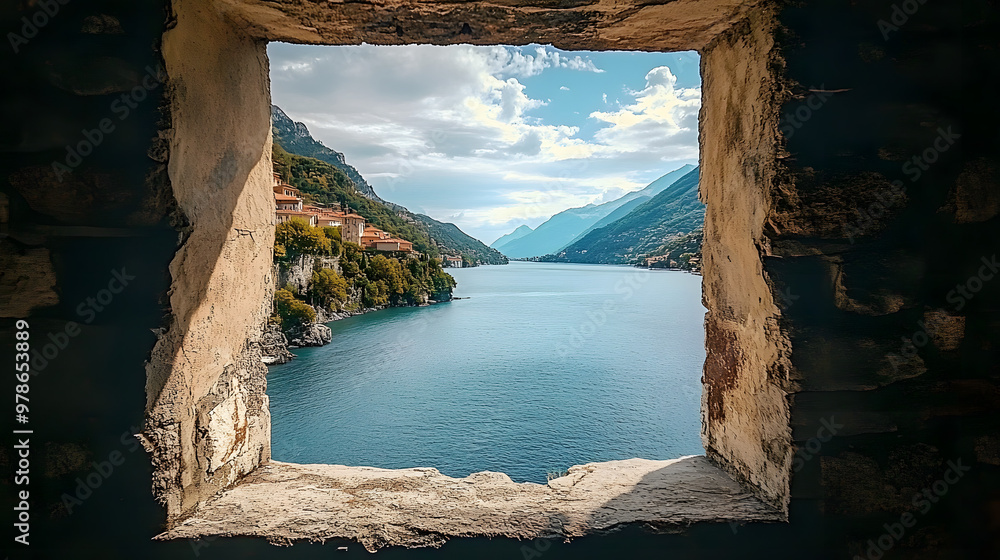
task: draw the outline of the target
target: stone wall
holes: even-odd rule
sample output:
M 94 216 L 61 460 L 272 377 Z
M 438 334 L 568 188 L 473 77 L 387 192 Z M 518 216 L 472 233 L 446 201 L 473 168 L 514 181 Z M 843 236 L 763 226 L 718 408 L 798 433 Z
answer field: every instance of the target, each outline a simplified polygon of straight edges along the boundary
M 172 520 L 270 459 L 270 425 L 264 367 L 257 344 L 268 315 L 274 283 L 271 270 L 274 231 L 273 215 L 269 81 L 264 41 L 250 37 L 218 16 L 209 3 L 192 0 L 177 0 L 171 5 L 176 19 L 163 37 L 163 55 L 169 80 L 171 127 L 164 132 L 169 139 L 169 178 L 177 204 L 190 223 L 184 241 L 171 263 L 170 324 L 154 349 L 148 368 L 146 434 L 155 469 L 154 489 L 165 504 Z
M 764 258 L 764 273 L 789 296 L 780 321 L 791 342 L 791 414 L 796 453 L 793 459 L 792 519 L 821 516 L 827 545 L 850 555 L 877 558 L 890 544 L 896 557 L 918 557 L 916 550 L 941 550 L 941 557 L 988 557 L 1000 551 L 987 534 L 996 532 L 1000 502 L 1000 444 L 996 411 L 1000 406 L 1000 378 L 995 360 L 1000 346 L 1000 284 L 991 282 L 1000 234 L 998 174 L 998 115 L 992 90 L 1000 74 L 1000 58 L 993 46 L 999 18 L 989 2 L 864 2 L 847 5 L 824 0 L 791 6 L 781 11 L 777 48 L 782 65 L 778 70 L 791 95 L 782 108 L 779 124 L 784 143 L 765 231 L 772 249 Z M 887 531 L 903 519 L 909 523 L 894 536 Z M 970 468 L 957 478 L 952 464 Z
M 330 268 L 340 273 L 339 257 L 318 257 L 311 255 L 301 255 L 291 263 L 286 265 L 273 264 L 273 271 L 276 288 L 283 288 L 290 283 L 300 293 L 307 292 L 311 281 L 313 271 L 318 268 Z
M 121 546 L 132 546 L 142 532 L 126 528 L 151 514 L 162 521 L 163 508 L 152 500 L 149 461 L 136 437 L 144 425 L 145 363 L 170 310 L 165 295 L 171 283 L 167 267 L 189 222 L 173 196 L 167 169 L 169 154 L 166 132 L 170 125 L 161 40 L 168 14 L 165 3 L 96 0 L 88 2 L 7 2 L 0 6 L 5 87 L 0 93 L 4 131 L 0 140 L 0 309 L 0 339 L 5 363 L 13 364 L 14 319 L 25 319 L 30 325 L 32 352 L 29 400 L 31 438 L 30 458 L 31 550 L 34 555 L 54 557 L 78 554 L 79 543 L 113 527 Z M 13 503 L 13 475 L 0 484 L 0 502 Z M 75 552 L 46 553 L 59 541 L 72 542 Z M 0 451 L 0 464 L 15 465 L 10 445 Z M 113 465 L 99 479 L 93 465 Z
M 786 401 L 790 348 L 779 305 L 781 301 L 760 260 L 771 251 L 764 230 L 771 210 L 770 197 L 775 179 L 778 132 L 777 121 L 778 105 L 783 94 L 773 39 L 774 24 L 770 10 L 760 10 L 716 40 L 702 54 L 703 102 L 699 125 L 701 157 L 700 199 L 706 203 L 705 235 L 703 246 L 703 303 L 708 310 L 705 321 L 707 356 L 703 376 L 702 436 L 707 455 L 758 492 L 763 499 L 786 512 L 789 498 L 788 473 L 792 453 L 788 405 Z
M 220 388 L 218 374 L 241 358 L 239 342 L 257 338 L 265 301 L 270 292 L 259 283 L 270 279 L 257 261 L 269 253 L 270 238 L 262 230 L 265 191 L 260 184 L 270 145 L 266 118 L 254 118 L 269 106 L 264 39 L 336 44 L 364 41 L 376 43 L 526 43 L 536 36 L 563 48 L 694 49 L 720 44 L 710 63 L 719 86 L 718 101 L 709 97 L 704 114 L 746 120 L 747 126 L 728 135 L 730 152 L 705 158 L 715 185 L 709 192 L 738 201 L 731 210 L 748 214 L 711 231 L 719 237 L 706 244 L 713 256 L 723 244 L 739 250 L 737 266 L 706 269 L 718 286 L 705 294 L 710 313 L 710 348 L 739 371 L 728 372 L 710 360 L 705 377 L 720 380 L 707 391 L 710 426 L 723 419 L 717 412 L 728 408 L 730 422 L 719 429 L 705 427 L 710 456 L 757 489 L 762 498 L 783 508 L 787 502 L 788 424 L 780 387 L 773 378 L 783 373 L 783 339 L 775 324 L 776 309 L 760 269 L 759 245 L 766 183 L 774 151 L 773 141 L 757 144 L 762 134 L 773 134 L 774 124 L 766 121 L 774 102 L 767 81 L 770 68 L 770 19 L 760 12 L 745 20 L 753 3 L 680 1 L 663 5 L 580 3 L 571 7 L 527 8 L 516 5 L 396 3 L 352 4 L 287 3 L 278 11 L 256 2 L 174 3 L 178 23 L 164 36 L 164 56 L 173 86 L 170 177 L 179 205 L 194 223 L 190 235 L 172 264 L 174 323 L 154 353 L 150 368 L 150 439 L 157 471 L 157 493 L 165 498 L 172 519 L 266 460 L 266 397 L 246 391 L 264 384 L 244 382 Z M 261 402 L 262 408 L 247 407 L 249 420 L 233 413 L 234 422 L 250 427 L 248 447 L 232 439 L 244 431 L 209 421 L 207 429 L 189 430 L 205 406 L 225 406 L 235 394 L 237 401 Z M 219 447 L 235 448 L 226 467 L 206 474 L 205 451 Z M 758 153 L 753 168 L 742 169 L 745 159 L 738 149 L 750 146 Z M 765 91 L 727 88 L 751 79 L 754 88 L 763 80 Z M 730 29 L 736 21 L 739 29 L 756 31 L 748 40 Z M 192 400 L 204 403 L 187 412 L 181 399 Z M 217 306 L 213 293 L 226 294 L 226 306 Z M 441 25 L 445 22 L 464 24 L 447 33 Z M 215 267 L 208 279 L 194 269 Z M 239 305 L 232 305 L 231 293 L 243 295 Z M 201 345 L 223 350 L 210 353 L 198 350 Z M 207 197 L 205 183 L 219 186 Z M 746 188 L 756 189 L 756 198 L 741 193 Z M 727 174 L 735 170 L 739 179 L 729 180 Z M 385 21 L 395 22 L 386 34 Z M 236 378 L 254 379 L 252 372 Z
M 433 2 L 416 2 L 409 0 L 375 0 L 319 3 L 306 0 L 287 0 L 278 5 L 262 0 L 217 0 L 216 4 L 226 16 L 254 35 L 276 41 L 315 44 L 367 44 L 386 45 L 411 44 L 475 44 L 482 45 L 547 43 L 565 49 L 612 50 L 701 50 L 717 36 L 745 17 L 761 0 L 675 0 L 667 2 L 587 0 L 517 2 L 513 1 Z

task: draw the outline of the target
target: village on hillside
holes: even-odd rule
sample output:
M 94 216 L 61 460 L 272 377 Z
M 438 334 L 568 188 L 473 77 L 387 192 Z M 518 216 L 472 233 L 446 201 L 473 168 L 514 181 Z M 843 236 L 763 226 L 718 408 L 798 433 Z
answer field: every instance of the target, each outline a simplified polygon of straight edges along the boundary
M 352 212 L 350 208 L 342 208 L 339 202 L 324 206 L 304 204 L 300 190 L 293 186 L 283 182 L 279 173 L 273 172 L 273 192 L 276 214 L 276 225 L 294 219 L 299 219 L 314 227 L 340 227 L 343 241 L 357 244 L 366 250 L 385 252 L 401 252 L 419 256 L 418 252 L 414 250 L 412 242 L 397 238 L 373 225 L 367 225 L 364 217 Z M 442 255 L 440 259 L 442 267 L 462 268 L 465 261 L 459 256 Z

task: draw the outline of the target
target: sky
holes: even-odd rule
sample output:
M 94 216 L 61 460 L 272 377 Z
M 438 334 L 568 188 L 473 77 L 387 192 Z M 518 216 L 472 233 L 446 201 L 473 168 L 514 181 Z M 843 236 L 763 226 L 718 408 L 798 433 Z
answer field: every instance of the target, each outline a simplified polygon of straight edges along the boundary
M 698 164 L 697 120 L 702 96 L 697 52 L 660 53 L 561 51 L 548 46 L 316 46 L 270 43 L 269 48 L 272 100 L 295 121 L 305 122 L 314 138 L 342 153 L 382 198 L 449 223 L 488 244 L 524 223 L 533 228 L 564 209 L 612 200 L 688 163 Z

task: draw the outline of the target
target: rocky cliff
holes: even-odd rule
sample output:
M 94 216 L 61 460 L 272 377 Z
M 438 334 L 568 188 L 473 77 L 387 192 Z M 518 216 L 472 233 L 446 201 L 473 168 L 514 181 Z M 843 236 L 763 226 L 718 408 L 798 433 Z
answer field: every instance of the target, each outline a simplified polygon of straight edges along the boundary
M 273 312 L 260 345 L 265 365 L 282 364 L 293 358 L 288 348 L 325 345 L 332 341 L 332 333 L 326 323 L 389 307 L 420 306 L 451 300 L 455 281 L 433 260 L 405 255 L 391 256 L 362 252 L 358 246 L 349 243 L 342 251 L 338 246 L 336 256 L 303 254 L 276 258 L 273 267 L 276 291 Z
M 271 105 L 272 121 L 274 140 L 285 148 L 289 152 L 303 156 L 315 158 L 330 164 L 344 172 L 351 181 L 358 192 L 369 199 L 389 206 L 396 210 L 406 210 L 401 206 L 390 203 L 380 198 L 375 192 L 373 188 L 352 165 L 347 163 L 344 154 L 327 147 L 321 142 L 313 138 L 305 124 L 301 122 L 294 122 L 279 106 Z

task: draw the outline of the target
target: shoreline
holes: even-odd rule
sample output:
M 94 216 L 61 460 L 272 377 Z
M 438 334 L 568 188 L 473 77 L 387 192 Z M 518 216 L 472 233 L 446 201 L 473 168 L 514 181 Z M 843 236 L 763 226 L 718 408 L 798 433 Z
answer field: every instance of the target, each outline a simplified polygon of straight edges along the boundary
M 357 311 L 330 312 L 317 310 L 317 320 L 301 327 L 295 338 L 289 340 L 288 336 L 278 325 L 270 324 L 266 325 L 260 344 L 262 352 L 262 363 L 267 366 L 270 374 L 270 368 L 287 363 L 298 357 L 291 350 L 303 348 L 324 346 L 332 342 L 332 332 L 328 324 L 353 317 L 390 309 L 400 309 L 426 307 L 461 299 L 470 299 L 466 297 L 454 297 L 443 300 L 429 300 L 422 304 L 400 305 L 390 305 L 379 307 L 363 308 Z

